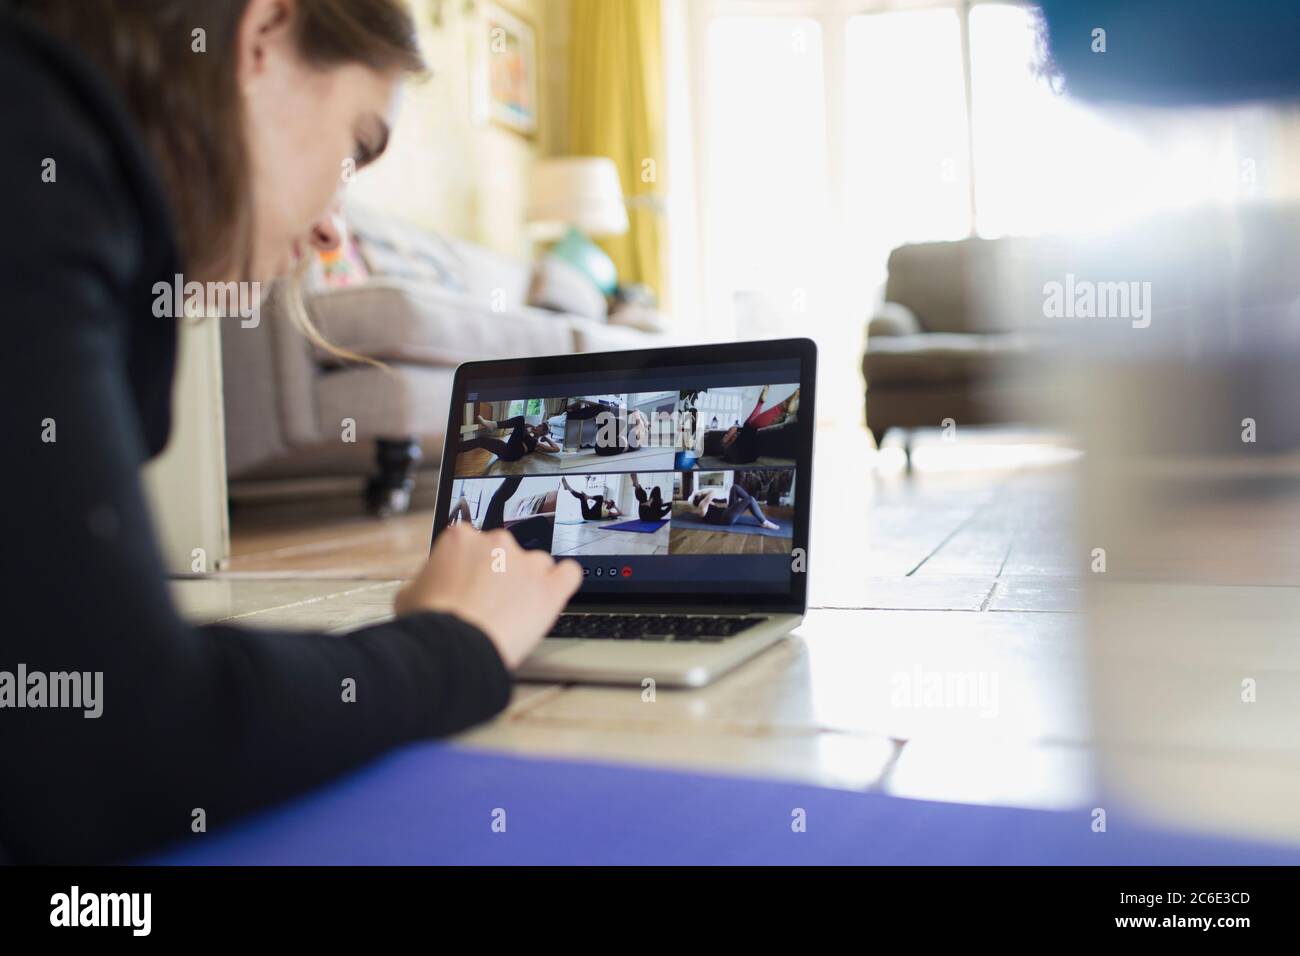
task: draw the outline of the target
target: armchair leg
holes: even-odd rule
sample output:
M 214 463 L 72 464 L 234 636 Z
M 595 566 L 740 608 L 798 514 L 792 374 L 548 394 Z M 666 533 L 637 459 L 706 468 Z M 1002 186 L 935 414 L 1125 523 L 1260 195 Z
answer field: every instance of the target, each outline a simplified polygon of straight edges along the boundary
M 376 471 L 368 481 L 365 493 L 367 508 L 370 513 L 382 517 L 404 514 L 409 510 L 411 497 L 415 484 L 415 471 L 422 457 L 421 445 L 414 438 L 386 439 L 376 439 Z

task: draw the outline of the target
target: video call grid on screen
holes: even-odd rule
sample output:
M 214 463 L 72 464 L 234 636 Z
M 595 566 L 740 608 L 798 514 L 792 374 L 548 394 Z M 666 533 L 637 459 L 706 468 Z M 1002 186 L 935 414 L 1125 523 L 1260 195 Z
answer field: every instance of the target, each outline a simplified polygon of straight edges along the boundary
M 799 362 L 752 362 L 730 369 L 692 367 L 633 373 L 600 373 L 475 382 L 465 391 L 446 521 L 509 530 L 522 545 L 580 561 L 586 575 L 584 591 L 634 587 L 645 591 L 786 588 L 790 577 L 798 478 L 796 429 L 799 392 Z

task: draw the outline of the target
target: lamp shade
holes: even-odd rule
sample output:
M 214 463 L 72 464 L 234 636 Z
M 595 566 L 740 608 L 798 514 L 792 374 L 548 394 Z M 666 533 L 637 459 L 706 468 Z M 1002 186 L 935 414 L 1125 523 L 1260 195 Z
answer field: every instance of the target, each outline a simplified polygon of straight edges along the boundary
M 538 238 L 555 238 L 574 228 L 589 236 L 611 236 L 627 233 L 629 223 L 617 167 L 611 159 L 600 157 L 564 157 L 540 160 L 535 166 L 531 178 L 531 193 L 527 216 L 530 232 Z

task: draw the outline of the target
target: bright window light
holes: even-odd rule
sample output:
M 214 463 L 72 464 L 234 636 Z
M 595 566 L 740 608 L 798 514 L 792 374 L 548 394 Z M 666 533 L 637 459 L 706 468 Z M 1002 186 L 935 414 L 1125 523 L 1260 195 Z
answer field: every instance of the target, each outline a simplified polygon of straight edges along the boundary
M 747 336 L 781 329 L 761 327 L 769 310 L 779 323 L 803 313 L 817 314 L 810 300 L 823 286 L 824 255 L 827 247 L 827 159 L 822 32 L 816 20 L 796 18 L 720 17 L 711 22 L 709 38 L 710 142 L 707 179 L 707 255 L 712 321 L 734 325 L 718 331 Z
M 969 167 L 959 18 L 950 8 L 851 17 L 846 33 L 845 180 L 847 242 L 858 262 L 882 275 L 889 251 L 906 242 L 964 238 L 970 231 Z
M 841 358 L 861 352 L 864 326 L 879 293 L 890 251 L 906 242 L 1090 232 L 1116 228 L 1163 210 L 1213 202 L 1231 203 L 1275 187 L 1273 167 L 1250 159 L 1269 155 L 1274 121 L 1263 110 L 1186 111 L 1165 120 L 1149 109 L 1138 119 L 1082 105 L 1060 92 L 1045 73 L 1039 21 L 1032 6 L 1006 3 L 939 3 L 923 8 L 854 13 L 840 0 L 770 5 L 712 0 L 720 13 L 709 17 L 701 76 L 707 95 L 706 121 L 698 130 L 704 159 L 698 193 L 701 224 L 698 271 L 705 288 L 701 340 L 808 334 L 833 361 L 824 362 L 819 420 L 854 421 L 861 415 L 862 383 L 857 364 Z M 962 52 L 963 15 L 967 17 L 969 64 Z
M 970 10 L 970 34 L 977 224 L 980 236 L 1033 235 L 1055 232 L 1088 232 L 1115 227 L 1162 209 L 1236 198 L 1240 181 L 1231 139 L 1215 122 L 1161 131 L 1158 151 L 1147 137 L 1151 131 L 1122 125 L 1056 91 L 1041 67 L 1043 60 L 1037 16 L 1029 7 L 981 3 Z

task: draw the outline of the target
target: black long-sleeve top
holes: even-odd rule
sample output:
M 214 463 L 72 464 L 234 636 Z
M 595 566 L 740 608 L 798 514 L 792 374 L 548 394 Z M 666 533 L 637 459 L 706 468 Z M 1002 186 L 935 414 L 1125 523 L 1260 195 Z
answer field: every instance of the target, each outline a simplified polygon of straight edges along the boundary
M 177 323 L 153 316 L 153 285 L 182 271 L 157 168 L 117 96 L 74 52 L 0 11 L 0 190 L 5 214 L 0 222 L 0 399 L 3 616 L 0 620 L 0 672 L 103 672 L 102 717 L 87 720 L 82 710 L 0 707 L 0 857 L 23 862 L 115 861 L 170 840 L 205 839 L 191 827 L 202 809 L 209 830 L 234 816 L 305 790 L 404 741 L 456 731 L 498 713 L 509 697 L 510 678 L 495 648 L 480 631 L 449 615 L 419 614 L 342 636 L 190 626 L 173 607 L 139 480 L 140 466 L 167 443 Z M 355 680 L 355 702 L 345 702 L 344 681 Z

